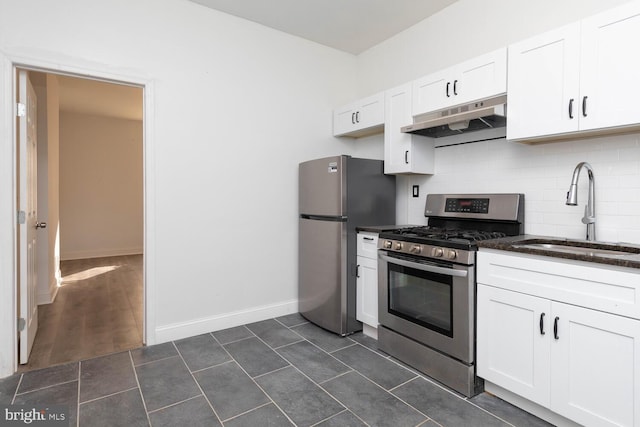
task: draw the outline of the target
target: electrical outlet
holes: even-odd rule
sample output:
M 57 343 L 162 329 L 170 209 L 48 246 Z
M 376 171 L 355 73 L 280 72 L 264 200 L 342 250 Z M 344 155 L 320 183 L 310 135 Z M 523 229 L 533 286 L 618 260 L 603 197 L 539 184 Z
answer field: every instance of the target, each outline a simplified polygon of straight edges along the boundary
M 412 196 L 415 198 L 419 197 L 419 185 L 413 185 L 412 190 Z

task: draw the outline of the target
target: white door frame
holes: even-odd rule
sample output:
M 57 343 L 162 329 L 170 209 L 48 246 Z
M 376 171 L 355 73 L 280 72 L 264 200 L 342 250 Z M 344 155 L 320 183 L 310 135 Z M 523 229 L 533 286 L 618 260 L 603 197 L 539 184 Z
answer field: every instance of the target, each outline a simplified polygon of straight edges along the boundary
M 154 132 L 154 81 L 147 76 L 133 74 L 128 70 L 122 73 L 115 73 L 108 67 L 94 64 L 90 67 L 79 66 L 68 63 L 53 62 L 38 58 L 7 54 L 0 51 L 0 268 L 0 378 L 8 376 L 16 372 L 18 367 L 17 300 L 17 179 L 17 157 L 15 108 L 16 100 L 17 68 L 26 69 L 45 73 L 70 75 L 75 77 L 94 79 L 115 83 L 135 85 L 143 88 L 143 206 L 144 211 L 143 266 L 144 303 L 143 330 L 143 342 L 149 345 L 156 343 L 155 324 L 156 315 L 155 304 L 155 213 L 151 207 L 155 206 L 155 155 Z

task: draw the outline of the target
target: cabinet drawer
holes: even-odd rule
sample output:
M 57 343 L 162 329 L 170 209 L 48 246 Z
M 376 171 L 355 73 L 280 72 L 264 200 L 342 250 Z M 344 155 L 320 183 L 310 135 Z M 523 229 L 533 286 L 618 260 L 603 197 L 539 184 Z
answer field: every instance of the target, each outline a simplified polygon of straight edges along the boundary
M 633 269 L 618 268 L 601 264 L 559 259 L 501 251 L 479 250 L 477 261 L 477 282 L 505 289 L 606 312 L 640 320 L 640 271 Z
M 377 259 L 378 234 L 369 232 L 360 232 L 357 236 L 357 255 L 360 256 L 373 259 Z

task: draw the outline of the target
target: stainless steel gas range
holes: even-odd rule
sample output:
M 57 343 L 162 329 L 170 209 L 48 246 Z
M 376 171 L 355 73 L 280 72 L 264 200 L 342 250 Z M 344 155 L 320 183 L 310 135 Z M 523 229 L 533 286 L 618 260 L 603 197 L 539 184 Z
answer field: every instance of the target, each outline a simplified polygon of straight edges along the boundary
M 475 351 L 476 263 L 477 241 L 513 235 L 524 234 L 524 194 L 428 194 L 424 213 L 428 220 L 428 226 L 405 228 L 379 234 L 379 312 L 378 345 L 384 351 L 466 396 L 473 396 L 483 389 L 482 381 L 475 375 Z

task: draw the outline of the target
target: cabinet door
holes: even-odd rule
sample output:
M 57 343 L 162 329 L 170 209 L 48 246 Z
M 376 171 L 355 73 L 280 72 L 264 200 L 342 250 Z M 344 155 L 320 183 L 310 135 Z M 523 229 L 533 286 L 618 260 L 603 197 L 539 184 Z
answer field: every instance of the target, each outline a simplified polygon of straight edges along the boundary
M 378 323 L 378 286 L 377 259 L 373 259 L 360 256 L 357 256 L 358 274 L 356 281 L 356 319 L 377 329 Z
M 413 99 L 412 110 L 414 116 L 435 111 L 454 104 L 453 79 L 452 71 L 447 69 L 442 71 L 434 73 L 416 80 L 412 83 Z
M 341 108 L 334 110 L 333 119 L 333 130 L 334 136 L 339 136 L 347 134 L 352 131 L 356 128 L 356 123 L 355 119 L 356 109 L 355 105 L 350 104 Z
M 551 395 L 551 409 L 583 425 L 612 426 L 640 426 L 640 334 L 640 321 L 571 305 L 552 302 L 553 321 L 558 318 L 557 339 L 551 334 L 551 377 L 554 384 Z
M 429 138 L 404 133 L 400 132 L 401 127 L 411 124 L 413 120 L 411 109 L 412 95 L 412 84 L 406 84 L 387 91 L 385 97 L 385 131 L 384 135 L 385 157 L 384 169 L 386 174 L 405 173 L 413 173 L 432 174 L 434 170 L 434 141 Z
M 484 285 L 478 285 L 477 302 L 477 372 L 479 376 L 541 405 L 548 406 L 550 397 L 549 359 L 550 335 L 550 304 L 548 300 Z
M 452 84 L 453 96 L 452 100 L 454 105 L 465 103 L 469 103 L 478 100 L 506 93 L 507 91 L 507 53 L 506 48 L 500 49 L 464 62 L 458 65 L 453 68 L 453 80 Z
M 579 127 L 579 48 L 580 26 L 578 22 L 511 45 L 508 49 L 508 110 L 507 139 L 519 139 L 577 131 Z
M 359 102 L 355 117 L 356 127 L 360 129 L 365 129 L 385 124 L 384 123 L 384 93 L 382 92 L 367 98 L 364 98 Z
M 580 108 L 584 99 L 587 112 L 580 111 L 580 128 L 584 130 L 628 125 L 640 123 L 640 109 L 638 105 L 640 98 L 640 51 L 637 47 L 637 42 L 640 38 L 640 2 L 631 2 L 622 6 L 600 14 L 582 21 L 582 41 L 580 87 Z

